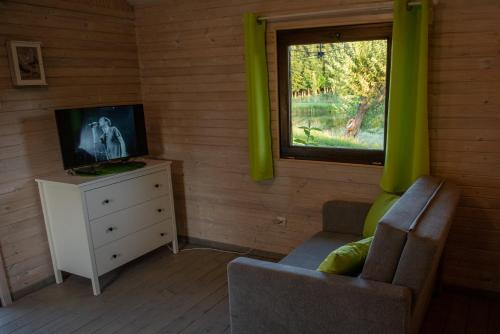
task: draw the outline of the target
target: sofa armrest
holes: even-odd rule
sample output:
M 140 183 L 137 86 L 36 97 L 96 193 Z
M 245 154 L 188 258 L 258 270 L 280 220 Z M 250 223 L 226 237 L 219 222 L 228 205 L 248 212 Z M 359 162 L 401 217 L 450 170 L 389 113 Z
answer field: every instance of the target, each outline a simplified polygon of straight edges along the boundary
M 335 200 L 324 203 L 323 208 L 323 231 L 332 232 L 351 234 L 362 234 L 365 218 L 372 204 L 368 203 L 343 201 L 342 201 Z
M 228 265 L 231 328 L 232 334 L 283 333 L 380 333 L 388 334 L 397 333 L 407 333 L 409 327 L 411 304 L 411 293 L 408 288 L 385 283 L 365 280 L 358 278 L 326 274 L 319 272 L 296 267 L 246 258 L 237 258 Z

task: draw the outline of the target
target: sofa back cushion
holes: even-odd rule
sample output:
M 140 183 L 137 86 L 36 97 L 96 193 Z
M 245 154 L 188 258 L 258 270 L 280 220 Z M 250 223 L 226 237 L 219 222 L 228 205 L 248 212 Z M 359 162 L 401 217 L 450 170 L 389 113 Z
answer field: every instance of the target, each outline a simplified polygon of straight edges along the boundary
M 378 224 L 375 232 L 374 239 L 371 246 L 362 272 L 360 276 L 365 279 L 392 283 L 403 250 L 407 241 L 407 236 L 408 232 L 419 219 L 425 211 L 429 203 L 439 190 L 442 183 L 441 179 L 425 176 L 418 179 L 401 197 L 397 202 L 382 218 Z
M 440 260 L 452 221 L 455 209 L 457 207 L 459 199 L 459 192 L 456 186 L 446 181 L 441 187 L 411 230 L 409 231 L 392 283 L 398 285 L 409 287 L 412 292 L 413 316 L 416 323 L 421 323 L 433 290 L 436 275 Z
M 366 238 L 373 236 L 375 232 L 377 225 L 380 220 L 391 207 L 399 200 L 400 196 L 384 192 L 380 195 L 378 197 L 372 205 L 365 219 L 363 230 L 363 237 Z

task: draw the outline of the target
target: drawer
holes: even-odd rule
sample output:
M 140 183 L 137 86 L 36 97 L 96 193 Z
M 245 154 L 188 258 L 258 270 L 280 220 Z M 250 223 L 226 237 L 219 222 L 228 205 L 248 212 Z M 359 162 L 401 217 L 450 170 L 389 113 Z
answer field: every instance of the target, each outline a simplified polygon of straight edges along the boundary
M 164 196 L 105 216 L 91 221 L 90 227 L 94 248 L 98 248 L 106 244 L 151 225 L 168 220 L 170 224 L 172 216 L 169 196 Z
M 92 220 L 117 211 L 152 199 L 169 193 L 169 175 L 166 171 L 146 175 L 132 179 L 127 180 L 107 186 L 90 190 L 85 192 L 85 197 L 87 205 L 89 220 Z
M 98 275 L 102 275 L 136 258 L 161 246 L 173 240 L 172 231 L 170 224 L 166 222 L 162 222 L 146 228 L 123 238 L 115 241 L 95 250 L 95 253 Z

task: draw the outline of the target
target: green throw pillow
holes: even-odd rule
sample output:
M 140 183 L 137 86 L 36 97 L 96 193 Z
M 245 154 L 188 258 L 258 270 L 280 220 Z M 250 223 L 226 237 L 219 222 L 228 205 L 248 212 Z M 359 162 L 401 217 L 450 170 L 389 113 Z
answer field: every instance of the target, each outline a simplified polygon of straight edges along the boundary
M 349 243 L 336 249 L 329 254 L 318 267 L 316 271 L 333 274 L 346 275 L 356 275 L 360 273 L 363 267 L 371 243 L 374 237 L 370 237 L 358 241 Z
M 363 231 L 363 237 L 367 238 L 374 235 L 377 225 L 379 221 L 390 208 L 396 203 L 400 196 L 392 194 L 386 193 L 382 193 L 374 202 L 371 207 L 365 219 Z

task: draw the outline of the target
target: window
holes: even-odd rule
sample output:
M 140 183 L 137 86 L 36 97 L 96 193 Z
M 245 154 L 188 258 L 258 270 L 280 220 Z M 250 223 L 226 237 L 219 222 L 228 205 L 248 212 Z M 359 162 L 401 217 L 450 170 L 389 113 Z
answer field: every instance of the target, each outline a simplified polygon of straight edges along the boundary
M 376 24 L 277 31 L 278 49 L 278 70 L 280 125 L 280 153 L 282 158 L 290 158 L 333 161 L 352 163 L 383 164 L 385 153 L 385 131 L 390 60 L 391 34 L 392 28 L 391 24 Z

